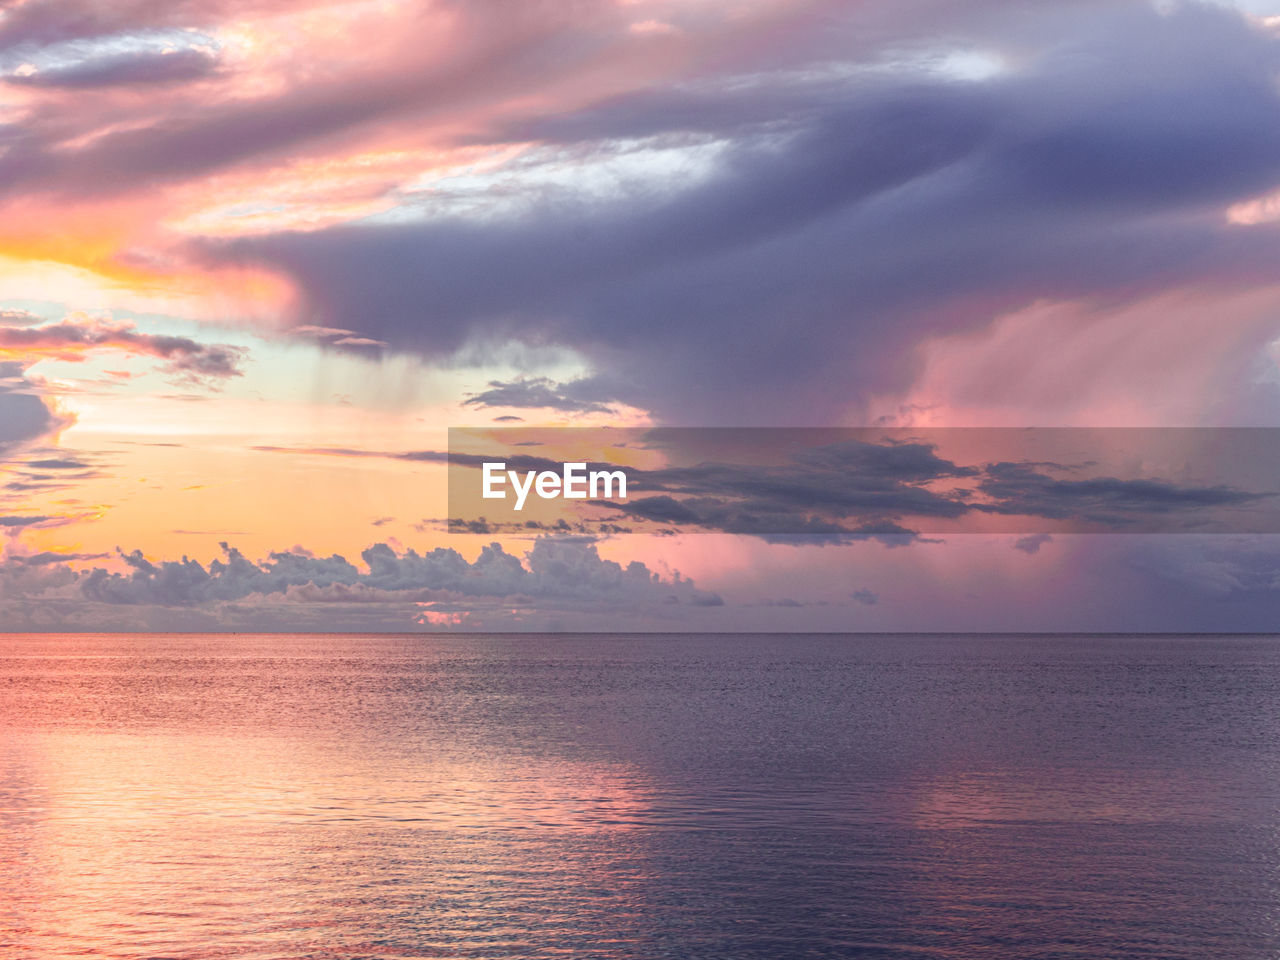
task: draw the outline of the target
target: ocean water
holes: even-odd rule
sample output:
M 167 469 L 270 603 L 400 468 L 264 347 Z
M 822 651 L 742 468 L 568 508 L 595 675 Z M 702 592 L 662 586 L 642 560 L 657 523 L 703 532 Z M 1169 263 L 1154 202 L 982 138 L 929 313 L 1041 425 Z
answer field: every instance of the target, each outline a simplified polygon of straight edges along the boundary
M 1280 639 L 1259 637 L 447 636 L 47 636 L 0 636 L 0 957 L 9 958 L 741 958 L 1273 958 L 1280 954 Z

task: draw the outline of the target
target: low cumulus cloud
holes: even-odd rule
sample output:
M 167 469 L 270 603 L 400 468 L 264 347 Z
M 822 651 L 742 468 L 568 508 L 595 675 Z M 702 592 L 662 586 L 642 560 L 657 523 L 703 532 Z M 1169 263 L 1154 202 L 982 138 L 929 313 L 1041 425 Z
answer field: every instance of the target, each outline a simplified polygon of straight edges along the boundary
M 1029 555 L 1034 555 L 1038 553 L 1042 546 L 1052 541 L 1053 537 L 1048 534 L 1041 533 L 1039 534 L 1033 534 L 1021 537 L 1016 540 L 1013 545 L 1014 549 L 1025 553 Z
M 662 575 L 638 561 L 623 564 L 600 557 L 595 541 L 586 537 L 538 538 L 523 559 L 507 552 L 497 542 L 485 546 L 473 562 L 449 547 L 420 553 L 411 549 L 400 552 L 381 542 L 364 550 L 357 564 L 337 554 L 321 558 L 300 549 L 273 553 L 255 562 L 224 542 L 223 556 L 206 565 L 190 558 L 152 561 L 139 551 L 121 552 L 116 559 L 126 568 L 122 571 L 99 566 L 72 571 L 69 561 L 83 558 L 47 554 L 6 560 L 5 601 L 31 602 L 50 590 L 58 602 L 135 608 L 149 617 L 154 608 L 195 610 L 226 626 L 228 615 L 238 624 L 249 609 L 259 610 L 268 620 L 283 615 L 282 606 L 305 618 L 304 607 L 344 608 L 353 604 L 380 606 L 383 629 L 410 629 L 416 626 L 521 625 L 533 617 L 597 615 L 616 618 L 669 619 L 675 611 L 724 605 L 719 595 L 700 589 L 679 574 Z

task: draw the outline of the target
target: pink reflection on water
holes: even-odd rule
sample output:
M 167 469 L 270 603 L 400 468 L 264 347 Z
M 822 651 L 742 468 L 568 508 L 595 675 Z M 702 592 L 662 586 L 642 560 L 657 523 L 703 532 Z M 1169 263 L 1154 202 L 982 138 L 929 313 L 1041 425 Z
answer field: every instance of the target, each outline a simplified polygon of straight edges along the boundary
M 471 763 L 381 753 L 360 742 L 312 744 L 277 737 L 10 730 L 0 746 L 0 904 L 0 944 L 14 956 L 133 956 L 238 957 L 313 955 L 306 950 L 369 929 L 369 915 L 417 911 L 443 944 L 470 942 L 481 920 L 492 937 L 494 897 L 513 910 L 537 901 L 544 879 L 561 875 L 609 886 L 607 871 L 576 854 L 572 836 L 628 832 L 643 822 L 648 805 L 644 784 L 621 768 L 585 761 L 482 756 Z M 541 837 L 538 849 L 521 850 L 521 834 Z M 375 841 L 380 851 L 365 861 L 358 852 Z M 544 861 L 548 848 L 560 851 L 555 864 Z

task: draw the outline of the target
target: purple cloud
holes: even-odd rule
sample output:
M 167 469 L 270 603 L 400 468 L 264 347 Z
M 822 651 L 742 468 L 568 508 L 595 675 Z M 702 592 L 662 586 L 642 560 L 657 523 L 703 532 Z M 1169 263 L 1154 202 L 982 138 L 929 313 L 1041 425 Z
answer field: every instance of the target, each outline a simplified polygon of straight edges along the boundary
M 187 49 L 168 52 L 141 52 L 89 59 L 69 65 L 38 70 L 32 73 L 11 73 L 4 78 L 5 82 L 19 86 L 76 90 L 87 90 L 99 88 L 170 84 L 188 82 L 210 76 L 218 66 L 216 57 L 201 50 Z
M 667 422 L 767 423 L 828 422 L 877 392 L 901 388 L 912 376 L 910 347 L 929 333 L 977 327 L 999 314 L 1043 299 L 1131 300 L 1171 286 L 1200 282 L 1270 283 L 1280 236 L 1270 225 L 1242 229 L 1225 222 L 1224 207 L 1280 184 L 1280 99 L 1274 82 L 1280 43 L 1233 11 L 1196 6 L 1165 12 L 1126 6 L 1069 23 L 1074 32 L 1026 53 L 1024 63 L 980 82 L 941 76 L 862 75 L 818 82 L 801 72 L 720 89 L 705 84 L 528 122 L 527 132 L 573 139 L 577 155 L 609 151 L 627 136 L 716 137 L 724 149 L 708 175 L 678 187 L 643 184 L 598 201 L 537 198 L 509 215 L 278 234 L 208 247 L 210 257 L 282 269 L 297 281 L 316 323 L 352 327 L 395 348 L 445 358 L 470 345 L 512 340 L 568 346 L 593 361 L 605 394 L 656 412 Z M 664 109 L 673 97 L 686 101 L 682 112 Z

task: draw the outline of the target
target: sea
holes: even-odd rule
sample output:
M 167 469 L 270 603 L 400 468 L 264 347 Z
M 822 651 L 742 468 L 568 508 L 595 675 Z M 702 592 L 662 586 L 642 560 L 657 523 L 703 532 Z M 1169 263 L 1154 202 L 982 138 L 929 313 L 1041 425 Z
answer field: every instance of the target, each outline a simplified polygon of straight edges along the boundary
M 10 960 L 73 958 L 585 958 L 651 960 L 1154 958 L 1245 960 L 1280 956 L 1280 638 L 1266 636 L 760 635 L 39 635 L 0 635 L 0 957 Z

